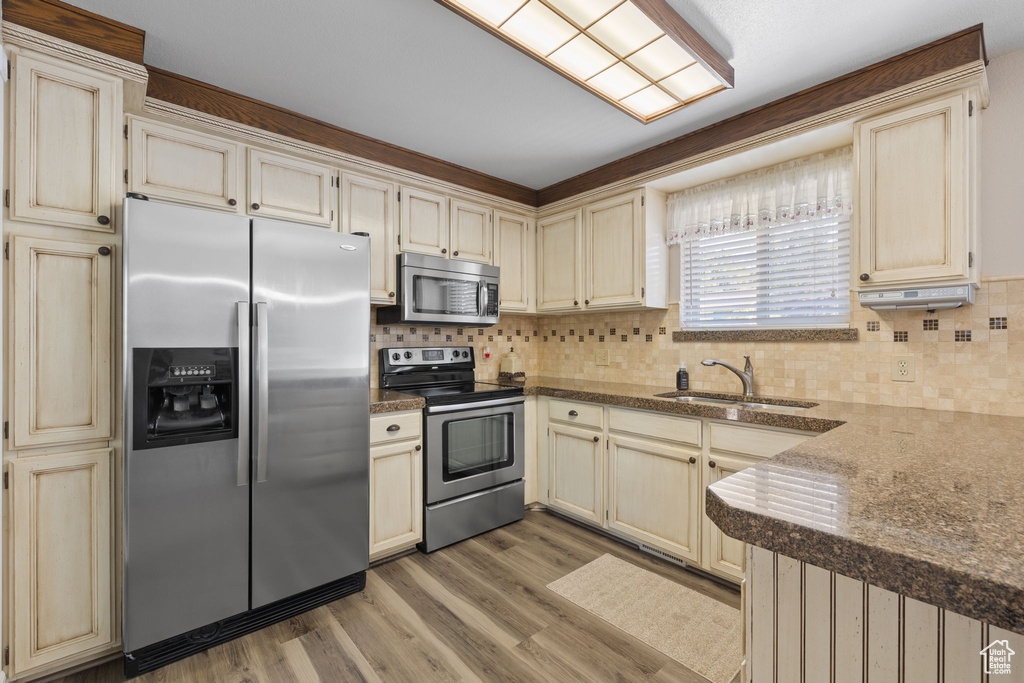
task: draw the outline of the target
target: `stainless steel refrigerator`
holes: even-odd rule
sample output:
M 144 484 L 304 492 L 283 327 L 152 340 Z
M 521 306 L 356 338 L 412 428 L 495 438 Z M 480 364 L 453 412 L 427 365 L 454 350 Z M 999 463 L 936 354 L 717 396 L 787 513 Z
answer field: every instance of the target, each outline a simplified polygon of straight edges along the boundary
M 369 239 L 304 225 L 220 213 L 129 197 L 124 205 L 124 555 L 123 628 L 126 671 L 134 675 L 363 587 L 368 563 Z

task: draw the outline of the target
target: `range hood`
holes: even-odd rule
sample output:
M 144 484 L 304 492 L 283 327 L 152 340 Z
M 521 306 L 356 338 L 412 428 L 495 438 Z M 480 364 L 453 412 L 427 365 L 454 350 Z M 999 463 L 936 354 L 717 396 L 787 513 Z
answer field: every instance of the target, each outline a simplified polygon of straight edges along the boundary
M 957 308 L 965 304 L 973 304 L 975 300 L 975 287 L 971 285 L 959 285 L 955 286 L 918 289 L 909 289 L 863 292 L 859 293 L 860 305 L 875 310 L 927 310 Z

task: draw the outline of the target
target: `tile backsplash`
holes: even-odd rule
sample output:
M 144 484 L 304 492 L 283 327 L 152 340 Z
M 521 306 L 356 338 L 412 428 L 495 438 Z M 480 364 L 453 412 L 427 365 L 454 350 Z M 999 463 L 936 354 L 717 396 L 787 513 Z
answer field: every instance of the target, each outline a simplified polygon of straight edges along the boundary
M 373 347 L 432 344 L 443 345 L 469 344 L 477 348 L 480 378 L 496 378 L 502 354 L 512 347 L 524 358 L 528 376 L 559 376 L 670 387 L 680 361 L 686 362 L 692 390 L 738 393 L 740 380 L 723 368 L 700 366 L 702 358 L 715 358 L 742 368 L 744 354 L 750 354 L 755 370 L 755 393 L 770 396 L 856 402 L 1024 416 L 1024 278 L 1020 279 L 984 281 L 973 306 L 941 311 L 871 311 L 851 302 L 852 326 L 860 330 L 859 342 L 672 342 L 672 332 L 679 329 L 678 305 L 663 311 L 579 314 L 562 316 L 503 316 L 496 327 L 481 328 L 424 328 L 372 326 Z M 893 354 L 915 356 L 916 382 L 895 382 L 890 378 Z M 597 349 L 609 350 L 609 366 L 597 366 L 595 357 Z M 491 360 L 482 360 L 485 346 L 491 346 Z M 373 383 L 377 374 L 375 350 L 372 362 Z

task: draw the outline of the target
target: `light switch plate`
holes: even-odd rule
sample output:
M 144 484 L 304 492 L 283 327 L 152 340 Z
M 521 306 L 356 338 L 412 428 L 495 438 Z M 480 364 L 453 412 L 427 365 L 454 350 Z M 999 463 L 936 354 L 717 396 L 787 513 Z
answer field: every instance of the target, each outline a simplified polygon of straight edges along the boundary
M 911 355 L 893 355 L 892 362 L 891 376 L 893 381 L 902 382 L 912 382 L 916 380 L 915 356 Z
M 595 361 L 597 366 L 609 366 L 609 353 L 607 349 L 600 349 L 596 351 L 595 357 Z

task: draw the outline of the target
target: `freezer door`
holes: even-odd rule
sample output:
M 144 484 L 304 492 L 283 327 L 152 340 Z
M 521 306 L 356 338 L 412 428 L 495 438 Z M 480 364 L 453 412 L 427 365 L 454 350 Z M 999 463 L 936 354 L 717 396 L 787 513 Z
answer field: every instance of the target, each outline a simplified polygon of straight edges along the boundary
M 255 608 L 368 568 L 369 367 L 369 240 L 314 227 L 254 218 L 252 265 L 254 311 L 253 358 L 253 468 L 251 562 L 251 604 Z
M 248 218 L 130 198 L 124 206 L 124 406 L 125 414 L 123 634 L 126 653 L 248 610 L 249 503 L 247 422 L 248 418 L 249 264 L 249 222 Z M 171 349 L 186 350 L 197 348 L 236 349 L 238 388 L 234 418 L 240 437 L 134 450 L 135 410 L 148 410 L 144 394 L 138 402 L 134 394 L 150 392 L 146 377 L 135 378 L 133 363 L 136 349 Z

